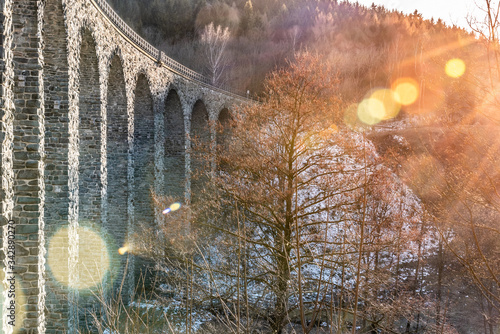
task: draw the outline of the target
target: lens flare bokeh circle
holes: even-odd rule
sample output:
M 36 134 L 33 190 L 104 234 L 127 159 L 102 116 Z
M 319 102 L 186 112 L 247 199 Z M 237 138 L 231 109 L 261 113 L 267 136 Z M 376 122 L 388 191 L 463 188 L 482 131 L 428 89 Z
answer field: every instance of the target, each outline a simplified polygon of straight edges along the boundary
M 358 106 L 357 114 L 359 119 L 364 123 L 369 125 L 373 125 L 378 123 L 383 120 L 385 115 L 384 104 L 379 100 L 375 98 L 370 97 L 361 101 Z
M 457 78 L 461 76 L 465 73 L 466 67 L 464 61 L 458 58 L 453 58 L 448 61 L 445 66 L 445 71 L 447 75 L 453 78 Z
M 410 78 L 399 78 L 392 84 L 391 88 L 394 93 L 394 97 L 395 101 L 404 106 L 410 105 L 414 103 L 418 99 L 419 93 L 420 88 L 418 84 L 414 79 Z
M 130 252 L 131 249 L 130 248 L 128 244 L 125 244 L 125 245 L 121 247 L 118 249 L 118 253 L 121 255 L 125 255 L 126 253 Z
M 396 100 L 396 95 L 392 90 L 388 89 L 377 89 L 371 93 L 370 98 L 375 99 L 381 102 L 383 106 L 383 111 L 384 113 L 383 120 L 387 120 L 393 118 L 397 116 L 401 108 L 401 104 Z
M 107 249 L 106 244 L 99 234 L 88 228 L 82 227 L 76 227 L 76 233 L 78 237 L 77 247 L 70 245 L 70 228 L 64 226 L 52 236 L 49 243 L 47 255 L 47 262 L 53 276 L 59 283 L 75 289 L 90 289 L 102 283 L 104 277 L 110 268 L 110 257 Z M 73 274 L 78 278 L 76 280 L 70 278 L 70 249 L 78 249 L 77 256 L 78 260 L 75 266 L 76 273 Z

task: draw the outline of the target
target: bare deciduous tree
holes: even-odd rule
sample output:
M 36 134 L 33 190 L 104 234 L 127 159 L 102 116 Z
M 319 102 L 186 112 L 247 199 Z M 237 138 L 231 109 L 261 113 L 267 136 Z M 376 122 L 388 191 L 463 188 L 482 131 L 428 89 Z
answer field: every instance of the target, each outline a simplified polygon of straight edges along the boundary
M 230 36 L 229 28 L 224 28 L 219 25 L 215 26 L 212 22 L 209 25 L 205 26 L 200 36 L 204 51 L 207 63 L 207 70 L 213 85 L 219 86 L 224 84 L 224 76 L 228 63 L 226 52 L 226 49 Z

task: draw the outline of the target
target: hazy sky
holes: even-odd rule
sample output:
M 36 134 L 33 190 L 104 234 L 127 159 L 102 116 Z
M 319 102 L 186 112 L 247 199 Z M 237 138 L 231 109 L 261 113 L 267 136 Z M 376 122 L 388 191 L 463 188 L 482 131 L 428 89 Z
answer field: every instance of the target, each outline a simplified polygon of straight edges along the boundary
M 469 12 L 475 15 L 480 13 L 476 8 L 475 2 L 481 4 L 485 0 L 358 0 L 359 3 L 369 7 L 373 3 L 383 6 L 388 9 L 396 9 L 408 14 L 413 13 L 416 8 L 422 14 L 425 19 L 429 19 L 434 17 L 434 19 L 441 18 L 449 25 L 455 24 L 464 28 L 468 28 L 468 26 L 465 18 Z M 351 2 L 355 2 L 355 0 L 348 0 Z

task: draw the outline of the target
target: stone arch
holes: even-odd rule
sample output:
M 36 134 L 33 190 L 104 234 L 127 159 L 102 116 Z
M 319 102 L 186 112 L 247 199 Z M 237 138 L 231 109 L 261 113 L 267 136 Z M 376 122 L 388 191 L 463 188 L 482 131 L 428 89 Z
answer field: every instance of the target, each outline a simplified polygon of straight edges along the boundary
M 182 201 L 184 197 L 185 177 L 185 147 L 186 141 L 184 121 L 183 110 L 181 101 L 176 89 L 171 88 L 165 100 L 164 131 L 165 131 L 164 156 L 164 167 L 165 195 L 172 196 L 175 201 Z
M 107 81 L 108 79 L 108 86 L 109 84 L 109 77 L 112 67 L 112 63 L 116 63 L 118 60 L 120 63 L 120 65 L 122 69 L 122 72 L 125 72 L 125 62 L 124 55 L 123 55 L 121 47 L 117 45 L 110 45 L 108 50 L 107 48 L 107 50 L 103 52 L 105 60 L 104 61 L 104 66 L 106 69 L 108 76 Z M 125 76 L 123 76 L 124 80 L 125 82 Z
M 107 102 L 107 120 L 106 124 L 107 128 L 107 143 L 106 147 L 107 153 L 107 208 L 106 231 L 112 235 L 114 240 L 113 247 L 113 253 L 117 253 L 117 249 L 124 244 L 127 233 L 128 219 L 129 220 L 127 207 L 129 194 L 128 189 L 128 129 L 127 96 L 126 92 L 124 72 L 121 60 L 118 53 L 114 53 L 113 57 L 110 59 L 109 68 Z M 120 259 L 114 259 L 112 266 L 118 271 L 115 275 L 115 283 L 121 281 L 123 273 L 126 257 Z
M 191 198 L 194 203 L 204 187 L 206 178 L 204 176 L 210 167 L 210 155 L 211 141 L 208 110 L 202 100 L 197 100 L 193 107 L 191 115 L 191 127 L 190 132 L 191 154 Z
M 46 250 L 51 242 L 52 248 L 62 255 L 67 251 L 67 242 L 63 240 L 55 240 L 51 237 L 60 227 L 68 224 L 69 193 L 68 188 L 68 161 L 69 121 L 68 117 L 69 109 L 68 84 L 69 80 L 67 33 L 65 28 L 63 4 L 61 0 L 47 0 L 44 5 L 43 22 L 43 38 L 45 45 L 43 49 L 44 68 L 43 69 L 44 83 L 45 161 L 44 181 L 45 185 L 45 205 L 44 210 L 45 232 L 47 239 Z M 47 285 L 46 308 L 62 316 L 58 319 L 52 319 L 46 322 L 46 332 L 54 332 L 67 327 L 68 316 L 67 287 L 57 282 L 48 270 Z M 62 245 L 58 248 L 53 245 Z
M 79 107 L 79 220 L 89 222 L 97 226 L 101 226 L 101 190 L 102 186 L 100 177 L 101 161 L 101 126 L 102 122 L 101 111 L 101 99 L 99 75 L 98 59 L 96 51 L 96 44 L 90 30 L 84 29 L 82 33 L 80 52 Z
M 171 90 L 175 90 L 176 94 L 177 94 L 183 108 L 184 112 L 184 117 L 188 116 L 188 114 L 186 114 L 186 110 L 190 110 L 192 101 L 189 96 L 188 97 L 190 90 L 185 88 L 185 83 L 181 81 L 180 80 L 179 78 L 174 76 L 173 81 L 168 88 L 169 92 Z

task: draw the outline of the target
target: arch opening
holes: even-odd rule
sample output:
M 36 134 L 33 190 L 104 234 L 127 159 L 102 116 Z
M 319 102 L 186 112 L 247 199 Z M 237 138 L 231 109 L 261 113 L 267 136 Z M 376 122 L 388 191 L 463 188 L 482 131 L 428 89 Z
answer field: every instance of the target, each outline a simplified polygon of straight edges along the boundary
M 191 147 L 191 195 L 192 202 L 196 202 L 203 191 L 206 181 L 206 174 L 209 170 L 210 166 L 210 149 L 211 143 L 209 122 L 208 113 L 206 107 L 202 101 L 198 100 L 194 105 L 191 116 L 191 129 L 190 133 Z
M 80 81 L 79 104 L 79 139 L 80 143 L 79 148 L 79 220 L 88 223 L 97 227 L 101 225 L 101 187 L 102 187 L 100 175 L 101 161 L 101 101 L 98 62 L 94 40 L 89 30 L 84 30 L 82 37 L 82 41 L 80 55 Z
M 107 108 L 107 214 L 105 230 L 113 236 L 112 252 L 118 255 L 118 249 L 124 245 L 127 233 L 128 221 L 128 164 L 128 127 L 127 100 L 124 74 L 122 64 L 119 56 L 115 55 L 111 60 L 108 81 Z M 114 281 L 117 285 L 122 279 L 124 272 L 126 257 L 113 258 L 111 265 L 116 271 Z M 128 291 L 128 287 L 124 287 L 123 291 Z
M 165 191 L 165 196 L 171 196 L 175 202 L 182 202 L 184 197 L 185 177 L 185 144 L 186 140 L 185 131 L 183 111 L 180 99 L 176 91 L 171 89 L 165 101 L 165 115 L 164 119 L 165 139 L 164 147 L 165 151 L 164 156 L 164 169 Z
M 141 74 L 137 81 L 135 96 L 134 115 L 134 187 L 135 193 L 134 204 L 135 226 L 142 224 L 149 226 L 153 226 L 154 222 L 154 211 L 152 198 L 150 189 L 154 186 L 154 121 L 153 102 L 148 82 L 145 76 Z
M 134 149 L 133 153 L 134 171 L 134 192 L 133 196 L 134 208 L 134 219 L 133 230 L 137 231 L 138 227 L 147 228 L 152 228 L 155 222 L 155 218 L 153 200 L 151 191 L 154 187 L 154 154 L 155 150 L 154 133 L 154 118 L 153 99 L 150 90 L 148 80 L 144 74 L 140 74 L 137 81 L 135 93 L 134 116 Z M 150 289 L 152 280 L 149 268 L 152 264 L 142 258 L 136 259 L 133 274 L 137 284 L 143 278 L 146 289 Z
M 223 108 L 220 112 L 217 122 L 216 133 L 216 150 L 217 166 L 218 170 L 224 170 L 226 167 L 226 163 L 224 159 L 224 154 L 229 148 L 230 140 L 232 133 L 231 125 L 232 117 L 230 112 L 228 108 Z

